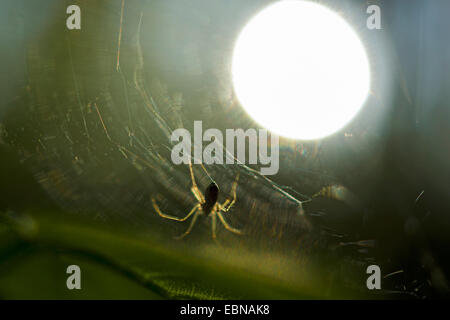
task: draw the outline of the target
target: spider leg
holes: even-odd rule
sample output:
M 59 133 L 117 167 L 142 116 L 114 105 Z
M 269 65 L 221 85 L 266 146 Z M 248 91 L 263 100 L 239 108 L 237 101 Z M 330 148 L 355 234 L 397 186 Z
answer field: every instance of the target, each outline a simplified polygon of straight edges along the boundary
M 178 221 L 184 221 L 188 219 L 193 213 L 199 209 L 200 205 L 200 204 L 195 205 L 187 215 L 183 218 L 181 218 L 165 214 L 162 212 L 161 211 L 158 206 L 155 199 L 152 196 L 152 203 L 155 210 L 160 216 L 164 218 L 173 220 Z
M 240 230 L 236 229 L 232 227 L 226 222 L 224 218 L 220 212 L 217 212 L 217 214 L 220 220 L 226 229 L 236 234 L 242 235 L 244 233 Z
M 212 219 L 212 237 L 215 241 L 216 237 L 216 213 L 214 209 L 212 213 L 211 211 Z
M 189 161 L 190 177 L 191 175 L 192 184 L 191 191 L 194 195 L 198 202 L 202 203 L 201 204 L 205 203 L 205 201 L 204 197 L 202 193 L 199 189 L 196 183 L 195 178 L 192 167 L 192 163 L 190 162 Z
M 182 239 L 190 233 L 199 215 L 200 213 L 201 215 L 201 210 L 194 215 L 188 228 L 184 233 L 179 236 L 178 236 L 174 238 L 178 240 Z
M 221 211 L 225 212 L 229 211 L 236 201 L 236 191 L 239 178 L 239 174 L 237 174 L 237 175 L 234 182 L 233 182 L 229 197 L 227 199 L 220 207 Z

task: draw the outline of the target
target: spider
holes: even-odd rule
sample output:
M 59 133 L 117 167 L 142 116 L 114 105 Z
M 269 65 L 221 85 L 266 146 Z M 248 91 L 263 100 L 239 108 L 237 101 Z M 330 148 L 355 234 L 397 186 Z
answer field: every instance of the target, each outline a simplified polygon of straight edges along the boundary
M 159 208 L 154 198 L 152 196 L 152 203 L 154 208 L 159 215 L 164 218 L 181 222 L 187 220 L 190 216 L 194 215 L 188 228 L 184 233 L 179 236 L 175 237 L 175 239 L 182 239 L 190 233 L 199 215 L 211 216 L 212 220 L 212 238 L 216 240 L 216 218 L 217 216 L 227 230 L 236 234 L 242 235 L 243 232 L 230 226 L 223 217 L 222 212 L 228 212 L 234 204 L 236 200 L 236 190 L 239 177 L 239 173 L 236 177 L 232 185 L 230 194 L 227 200 L 221 204 L 218 201 L 219 187 L 214 181 L 208 186 L 205 192 L 205 197 L 200 191 L 196 183 L 191 163 L 189 163 L 189 167 L 192 184 L 191 191 L 198 202 L 185 217 L 180 218 L 163 213 Z

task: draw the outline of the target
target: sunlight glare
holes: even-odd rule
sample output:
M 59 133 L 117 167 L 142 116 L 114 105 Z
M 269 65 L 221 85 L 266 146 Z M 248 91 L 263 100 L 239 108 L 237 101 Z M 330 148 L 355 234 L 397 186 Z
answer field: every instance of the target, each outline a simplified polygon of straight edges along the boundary
M 237 98 L 248 113 L 255 121 L 278 135 L 301 140 L 318 139 L 333 134 L 349 123 L 361 109 L 367 97 L 370 86 L 370 70 L 367 54 L 358 36 L 341 16 L 322 5 L 305 1 L 281 1 L 266 8 L 251 19 L 239 35 L 234 48 L 232 64 L 232 79 Z

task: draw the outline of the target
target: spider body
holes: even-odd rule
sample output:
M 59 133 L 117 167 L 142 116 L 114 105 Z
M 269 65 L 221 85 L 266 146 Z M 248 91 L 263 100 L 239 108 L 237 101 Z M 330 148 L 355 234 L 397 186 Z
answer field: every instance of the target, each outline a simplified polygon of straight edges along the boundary
M 207 188 L 205 192 L 205 201 L 202 205 L 202 209 L 205 215 L 209 216 L 211 212 L 216 204 L 218 199 L 219 189 L 218 185 L 214 182 L 212 182 Z
M 213 182 L 209 185 L 205 191 L 205 195 L 202 194 L 196 183 L 191 162 L 189 166 L 192 183 L 191 191 L 198 202 L 184 218 L 180 218 L 163 213 L 159 208 L 154 198 L 152 196 L 152 203 L 155 210 L 161 217 L 177 221 L 184 221 L 193 215 L 191 222 L 187 230 L 181 235 L 177 239 L 183 238 L 190 233 L 199 215 L 204 215 L 211 218 L 212 222 L 212 238 L 216 239 L 216 218 L 218 218 L 225 228 L 231 232 L 238 234 L 242 234 L 241 231 L 232 227 L 227 223 L 222 214 L 228 212 L 234 204 L 236 200 L 236 191 L 239 175 L 237 175 L 235 180 L 232 185 L 230 194 L 226 201 L 222 204 L 218 202 L 219 188 L 217 184 Z

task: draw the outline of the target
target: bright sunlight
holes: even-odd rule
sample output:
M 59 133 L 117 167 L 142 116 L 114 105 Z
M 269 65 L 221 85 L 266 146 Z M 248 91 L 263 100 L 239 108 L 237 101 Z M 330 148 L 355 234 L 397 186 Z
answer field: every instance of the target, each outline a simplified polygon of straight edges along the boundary
M 234 50 L 232 64 L 232 75 L 235 92 L 239 101 L 251 117 L 262 126 L 281 136 L 302 140 L 319 139 L 330 135 L 343 128 L 352 120 L 362 107 L 368 95 L 370 84 L 370 69 L 367 54 L 357 34 L 341 16 L 322 5 L 305 1 L 281 1 L 266 8 L 251 19 L 239 35 Z

